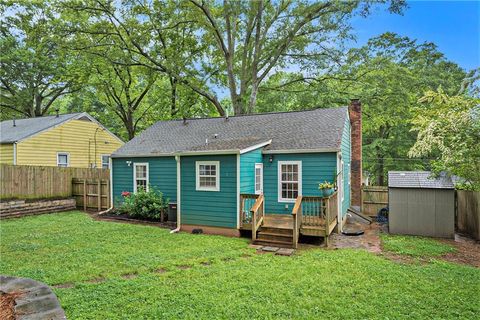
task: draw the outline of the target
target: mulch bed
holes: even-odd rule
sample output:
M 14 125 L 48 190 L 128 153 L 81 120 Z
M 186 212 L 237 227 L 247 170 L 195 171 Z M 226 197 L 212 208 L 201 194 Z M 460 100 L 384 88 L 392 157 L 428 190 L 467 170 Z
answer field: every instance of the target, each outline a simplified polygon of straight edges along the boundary
M 161 219 L 146 219 L 132 218 L 125 214 L 108 213 L 100 215 L 98 213 L 88 212 L 92 217 L 97 220 L 110 221 L 114 221 L 127 223 L 138 224 L 149 225 L 153 225 L 158 226 L 163 228 L 174 229 L 176 228 L 176 223 L 168 221 L 161 222 Z
M 15 299 L 21 295 L 20 293 L 7 293 L 0 291 L 0 319 L 5 320 L 14 320 L 16 319 L 15 312 Z

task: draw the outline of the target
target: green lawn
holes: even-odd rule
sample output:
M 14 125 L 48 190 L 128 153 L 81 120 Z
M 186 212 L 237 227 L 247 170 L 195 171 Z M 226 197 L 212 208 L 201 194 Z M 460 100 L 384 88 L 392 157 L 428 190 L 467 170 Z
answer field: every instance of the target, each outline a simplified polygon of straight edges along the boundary
M 480 300 L 478 296 L 480 285 L 480 269 L 453 264 L 433 259 L 430 263 L 398 263 L 362 250 L 336 250 L 314 249 L 299 252 L 295 257 L 274 256 L 269 254 L 259 255 L 249 248 L 247 240 L 217 236 L 181 234 L 171 234 L 166 230 L 154 227 L 95 221 L 81 212 L 70 212 L 4 221 L 0 223 L 1 249 L 0 273 L 29 277 L 54 285 L 69 283 L 68 288 L 54 288 L 69 319 L 82 319 L 223 318 L 247 319 L 282 318 L 318 319 L 331 318 L 351 319 L 450 318 L 478 319 L 480 315 Z M 135 272 L 137 277 L 121 277 Z

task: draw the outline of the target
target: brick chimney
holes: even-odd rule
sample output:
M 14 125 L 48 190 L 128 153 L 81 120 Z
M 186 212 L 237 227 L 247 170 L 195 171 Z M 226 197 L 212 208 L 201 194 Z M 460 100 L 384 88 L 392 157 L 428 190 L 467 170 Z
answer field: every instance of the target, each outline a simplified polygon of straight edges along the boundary
M 351 126 L 351 198 L 351 206 L 355 209 L 360 210 L 362 203 L 362 119 L 361 104 L 359 99 L 352 99 L 348 109 L 349 110 L 349 114 Z

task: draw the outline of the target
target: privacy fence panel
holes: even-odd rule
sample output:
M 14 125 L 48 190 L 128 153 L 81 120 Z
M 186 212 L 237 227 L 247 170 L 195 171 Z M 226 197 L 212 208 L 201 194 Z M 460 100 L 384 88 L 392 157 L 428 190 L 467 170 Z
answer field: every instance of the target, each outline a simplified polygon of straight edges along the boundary
M 43 166 L 15 166 L 2 164 L 0 167 L 0 199 L 38 199 L 72 197 L 72 179 L 75 178 L 109 180 L 109 169 L 79 168 L 67 168 Z
M 72 194 L 76 201 L 77 207 L 81 207 L 85 210 L 90 209 L 94 209 L 98 211 L 109 208 L 110 201 L 109 180 L 105 179 L 82 179 L 74 178 L 72 181 Z
M 461 233 L 466 234 L 480 241 L 480 192 L 476 191 L 457 190 L 456 194 L 457 206 L 457 231 Z
M 388 206 L 388 187 L 382 186 L 364 186 L 362 190 L 362 213 L 369 216 L 376 216 L 379 210 L 383 208 Z

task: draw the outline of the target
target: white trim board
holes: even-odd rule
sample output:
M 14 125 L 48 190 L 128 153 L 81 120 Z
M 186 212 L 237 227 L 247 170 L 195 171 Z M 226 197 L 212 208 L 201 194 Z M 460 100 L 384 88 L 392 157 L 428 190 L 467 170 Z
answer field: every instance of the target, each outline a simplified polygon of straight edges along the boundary
M 301 196 L 302 194 L 302 173 L 303 175 L 302 166 L 302 161 L 296 161 L 298 160 L 294 161 L 277 161 L 277 187 L 278 195 L 277 199 L 279 203 L 293 203 L 297 200 L 295 199 L 286 199 L 282 198 L 281 177 L 281 166 L 284 165 L 298 165 L 298 195 Z
M 236 176 L 237 200 L 237 229 L 241 228 L 240 227 L 240 154 L 237 154 L 236 157 L 236 166 L 237 164 L 236 172 Z

